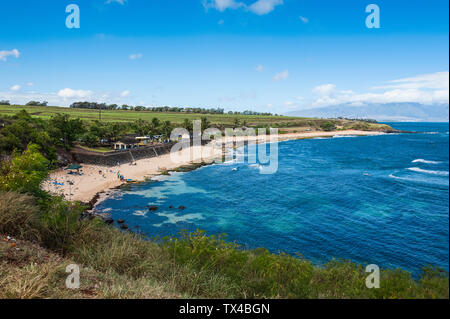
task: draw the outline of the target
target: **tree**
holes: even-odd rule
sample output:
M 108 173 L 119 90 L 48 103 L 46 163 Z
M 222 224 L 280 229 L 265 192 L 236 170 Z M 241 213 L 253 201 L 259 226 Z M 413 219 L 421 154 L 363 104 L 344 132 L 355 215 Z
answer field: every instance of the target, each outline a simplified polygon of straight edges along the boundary
M 49 124 L 49 129 L 50 135 L 54 140 L 57 145 L 64 146 L 67 150 L 72 146 L 74 141 L 75 141 L 86 131 L 82 121 L 79 118 L 75 119 L 70 119 L 70 116 L 66 114 L 57 114 L 50 119 Z
M 0 100 L 0 105 L 10 105 L 10 101 L 8 100 Z
M 31 193 L 36 195 L 41 193 L 40 184 L 48 176 L 49 161 L 40 153 L 38 144 L 30 144 L 23 153 L 16 152 L 13 156 L 12 160 L 8 161 L 2 161 L 0 165 L 0 189 L 4 191 L 11 191 Z
M 164 138 L 165 139 L 171 138 L 170 137 L 172 130 L 172 125 L 170 121 L 164 121 L 161 126 L 161 132 Z
M 211 124 L 207 117 L 202 117 L 201 120 L 201 130 L 203 131 L 210 127 Z
M 41 103 L 42 102 L 35 101 L 31 101 L 27 103 L 26 106 L 47 106 L 48 102 L 45 101 Z
M 335 123 L 331 121 L 325 121 L 327 122 L 322 122 L 320 125 L 321 128 L 325 131 L 332 131 L 336 129 Z
M 47 123 L 42 120 L 43 119 L 32 118 L 29 113 L 23 110 L 4 123 L 6 125 L 2 128 L 0 128 L 0 153 L 10 154 L 15 150 L 24 151 L 30 143 L 36 144 L 40 146 L 41 150 L 49 160 L 56 160 L 56 150 L 53 142 L 47 131 Z
M 138 120 L 133 123 L 134 132 L 135 131 L 138 135 L 142 136 L 146 136 L 152 131 L 152 127 L 150 123 L 141 119 Z
M 81 142 L 86 145 L 90 147 L 98 146 L 97 145 L 99 141 L 99 140 L 97 136 L 91 132 L 90 132 L 83 134 L 81 138 Z
M 183 124 L 182 122 L 182 127 L 190 132 L 193 130 L 193 126 L 190 120 L 188 119 L 184 119 Z

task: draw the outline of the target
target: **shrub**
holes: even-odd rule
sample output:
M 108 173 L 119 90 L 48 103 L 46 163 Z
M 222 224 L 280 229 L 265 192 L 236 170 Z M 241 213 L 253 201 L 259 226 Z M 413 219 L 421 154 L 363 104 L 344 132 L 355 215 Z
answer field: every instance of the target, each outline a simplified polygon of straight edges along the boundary
M 12 160 L 8 161 L 2 161 L 0 168 L 0 190 L 7 191 L 12 191 L 37 195 L 41 194 L 40 184 L 48 175 L 49 162 L 39 151 L 39 146 L 35 144 L 30 144 L 22 154 L 14 154 Z
M 336 124 L 331 121 L 325 121 L 320 124 L 320 127 L 325 131 L 332 131 L 336 129 Z
M 41 223 L 42 228 L 41 231 L 42 241 L 46 247 L 59 251 L 66 252 L 71 249 L 74 242 L 78 236 L 80 236 L 90 228 L 96 225 L 86 220 L 81 220 L 81 214 L 87 208 L 78 203 L 72 203 L 67 201 L 60 197 L 51 197 L 51 198 L 44 203 L 42 208 Z
M 20 194 L 9 192 L 0 192 L 0 233 L 9 235 L 20 239 L 37 240 L 39 239 L 39 209 L 34 203 L 35 201 L 33 197 L 29 195 Z

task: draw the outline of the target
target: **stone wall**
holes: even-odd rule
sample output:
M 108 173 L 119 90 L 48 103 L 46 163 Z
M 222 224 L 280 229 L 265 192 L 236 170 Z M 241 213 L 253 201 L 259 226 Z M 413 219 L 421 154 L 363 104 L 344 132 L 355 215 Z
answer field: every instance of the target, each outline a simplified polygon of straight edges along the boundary
M 176 143 L 168 143 L 159 145 L 142 147 L 128 150 L 115 151 L 104 153 L 89 151 L 79 148 L 74 148 L 71 152 L 75 161 L 79 163 L 108 166 L 114 166 L 129 163 L 131 163 L 133 159 L 136 160 L 147 158 L 151 158 L 157 156 L 169 153 L 172 147 Z

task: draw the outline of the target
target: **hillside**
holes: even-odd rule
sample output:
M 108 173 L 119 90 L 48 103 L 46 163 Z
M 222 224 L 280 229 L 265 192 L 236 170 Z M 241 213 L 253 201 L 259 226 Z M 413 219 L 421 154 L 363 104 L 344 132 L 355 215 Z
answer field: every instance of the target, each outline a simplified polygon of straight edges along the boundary
M 413 122 L 449 122 L 449 104 L 437 104 L 427 105 L 416 103 L 385 103 L 387 104 L 376 103 L 367 105 L 361 106 L 355 106 L 348 104 L 343 104 L 331 106 L 288 112 L 289 117 L 290 116 L 323 117 L 323 118 L 339 116 L 354 118 L 371 118 L 378 121 L 391 122 L 402 122 L 406 121 Z
M 232 125 L 236 118 L 246 122 L 250 125 L 257 125 L 263 123 L 289 123 L 298 120 L 298 117 L 272 116 L 264 116 L 216 114 L 170 113 L 143 111 L 121 110 L 101 110 L 101 119 L 106 122 L 131 122 L 140 119 L 149 121 L 156 117 L 162 121 L 170 121 L 173 123 L 182 123 L 184 119 L 194 120 L 203 117 L 207 117 L 210 122 L 218 124 L 227 124 Z M 99 110 L 83 109 L 72 108 L 53 106 L 33 106 L 11 105 L 0 105 L 0 115 L 12 115 L 24 109 L 32 115 L 40 118 L 47 119 L 56 114 L 67 114 L 74 118 L 78 118 L 89 121 L 98 120 L 100 116 Z
M 338 130 L 351 129 L 365 130 L 388 131 L 392 130 L 390 126 L 361 121 L 341 119 L 335 119 L 329 120 L 325 119 L 290 116 L 239 115 L 219 114 L 168 113 L 143 111 L 121 110 L 101 110 L 101 116 L 99 110 L 82 109 L 51 106 L 0 105 L 0 116 L 10 116 L 16 114 L 22 110 L 26 110 L 33 117 L 44 119 L 48 119 L 58 114 L 68 114 L 72 118 L 77 118 L 90 122 L 101 119 L 102 122 L 107 123 L 116 122 L 129 123 L 139 120 L 150 121 L 154 118 L 164 121 L 170 121 L 173 125 L 182 124 L 185 119 L 191 121 L 200 119 L 205 116 L 213 127 L 215 125 L 226 127 L 232 127 L 236 126 L 236 120 L 241 125 L 252 127 L 275 127 L 289 129 L 286 131 L 299 130 L 311 130 L 315 131 L 328 130 L 334 128 Z

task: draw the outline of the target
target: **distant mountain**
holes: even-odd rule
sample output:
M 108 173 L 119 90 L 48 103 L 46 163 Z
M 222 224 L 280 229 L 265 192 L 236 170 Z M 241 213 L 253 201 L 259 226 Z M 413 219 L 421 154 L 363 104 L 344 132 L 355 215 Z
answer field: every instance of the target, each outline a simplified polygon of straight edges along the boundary
M 363 106 L 355 106 L 348 104 L 343 104 L 318 108 L 308 109 L 290 112 L 285 115 L 292 116 L 328 118 L 344 117 L 347 118 L 367 118 L 374 119 L 378 121 L 399 121 L 449 122 L 449 104 L 439 104 L 427 105 L 416 103 L 389 103 L 387 104 L 370 104 Z

